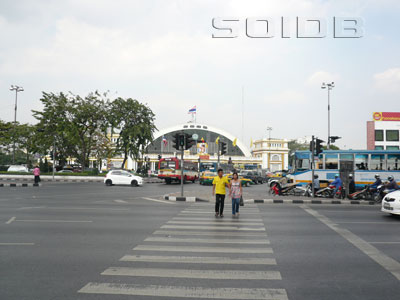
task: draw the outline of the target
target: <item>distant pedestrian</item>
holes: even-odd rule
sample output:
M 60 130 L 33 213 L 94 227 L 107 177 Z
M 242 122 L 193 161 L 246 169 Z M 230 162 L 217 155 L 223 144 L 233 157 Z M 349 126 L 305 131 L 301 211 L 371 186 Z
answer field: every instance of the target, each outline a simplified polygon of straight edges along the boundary
M 213 189 L 212 194 L 216 196 L 215 212 L 215 216 L 218 217 L 218 216 L 223 217 L 224 202 L 226 193 L 226 189 L 227 185 L 229 188 L 229 182 L 227 178 L 223 176 L 223 171 L 222 169 L 218 169 L 218 176 L 214 177 L 213 182 Z
M 232 180 L 231 180 L 229 188 L 230 190 L 230 195 L 232 199 L 232 217 L 239 216 L 239 208 L 240 200 L 242 196 L 242 191 L 241 180 L 240 180 L 237 172 L 234 172 L 232 176 L 233 176 Z
M 34 177 L 34 183 L 37 184 L 40 182 L 40 168 L 37 166 L 36 165 L 33 171 Z

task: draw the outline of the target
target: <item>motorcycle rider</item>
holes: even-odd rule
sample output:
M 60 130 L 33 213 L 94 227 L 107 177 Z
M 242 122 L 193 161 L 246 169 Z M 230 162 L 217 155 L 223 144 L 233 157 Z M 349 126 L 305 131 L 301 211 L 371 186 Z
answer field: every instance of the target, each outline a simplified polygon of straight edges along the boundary
M 395 190 L 396 190 L 400 189 L 400 188 L 397 184 L 392 175 L 391 174 L 388 178 L 388 182 L 389 181 L 386 185 L 385 183 L 385 188 L 389 190 L 391 192 Z
M 353 194 L 354 193 L 356 189 L 355 188 L 355 182 L 352 174 L 350 174 L 349 177 L 349 194 Z
M 379 174 L 375 174 L 375 182 L 371 185 L 369 187 L 369 191 L 373 193 L 377 191 L 377 187 L 381 185 L 382 185 L 382 179 L 381 181 L 380 176 Z
M 314 193 L 318 191 L 320 188 L 320 184 L 319 177 L 316 173 L 314 176 Z
M 335 190 L 334 191 L 333 196 L 334 198 L 336 194 L 340 187 L 341 189 L 342 185 L 342 180 L 340 178 L 339 174 L 335 174 L 335 180 L 329 185 L 335 186 Z

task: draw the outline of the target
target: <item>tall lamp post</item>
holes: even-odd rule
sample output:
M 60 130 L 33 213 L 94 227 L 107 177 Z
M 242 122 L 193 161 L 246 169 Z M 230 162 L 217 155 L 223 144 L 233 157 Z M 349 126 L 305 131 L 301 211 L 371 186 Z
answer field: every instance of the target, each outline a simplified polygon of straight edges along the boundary
M 271 140 L 271 131 L 274 129 L 271 127 L 267 127 L 267 131 L 269 132 L 269 140 Z
M 17 108 L 17 104 L 18 92 L 20 92 L 24 91 L 23 87 L 22 87 L 15 85 L 11 85 L 10 89 L 11 91 L 15 91 L 15 100 L 14 117 L 14 126 L 13 143 L 13 156 L 12 161 L 14 165 L 15 162 L 15 149 L 16 131 L 16 126 Z
M 323 82 L 321 86 L 322 89 L 327 89 L 328 93 L 328 138 L 327 145 L 328 151 L 330 148 L 331 141 L 330 134 L 330 91 L 335 87 L 334 82 L 328 83 Z

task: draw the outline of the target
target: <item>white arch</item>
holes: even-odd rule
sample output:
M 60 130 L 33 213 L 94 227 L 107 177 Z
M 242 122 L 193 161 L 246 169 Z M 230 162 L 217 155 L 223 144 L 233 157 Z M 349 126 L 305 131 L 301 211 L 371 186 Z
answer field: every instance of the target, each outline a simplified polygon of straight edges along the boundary
M 185 130 L 189 130 L 198 129 L 210 131 L 225 137 L 232 141 L 236 138 L 235 137 L 229 133 L 221 129 L 219 129 L 215 127 L 203 124 L 193 123 L 183 123 L 185 124 L 177 125 L 172 127 L 166 128 L 156 132 L 154 135 L 154 140 L 155 140 L 169 133 L 176 131 Z M 246 157 L 251 157 L 251 153 L 249 149 L 237 138 L 237 142 L 236 144 Z M 191 125 L 196 127 L 190 128 Z M 188 126 L 185 129 L 184 126 Z M 196 126 L 200 126 L 199 128 Z

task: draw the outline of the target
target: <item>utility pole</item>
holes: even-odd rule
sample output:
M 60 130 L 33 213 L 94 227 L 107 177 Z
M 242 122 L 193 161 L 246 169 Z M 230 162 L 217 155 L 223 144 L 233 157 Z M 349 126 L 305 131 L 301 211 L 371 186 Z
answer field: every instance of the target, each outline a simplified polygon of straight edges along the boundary
M 218 170 L 220 167 L 220 142 L 218 142 L 217 153 L 218 161 L 217 159 Z
M 17 107 L 18 92 L 20 92 L 24 91 L 23 87 L 18 86 L 14 85 L 11 85 L 10 89 L 11 91 L 15 91 L 15 98 L 14 117 L 14 123 L 13 142 L 13 154 L 12 163 L 15 164 L 15 160 L 16 142 L 16 129 Z
M 53 146 L 53 164 L 52 177 L 52 181 L 56 180 L 55 179 L 55 166 L 56 156 L 55 158 L 56 150 L 55 152 L 56 144 L 56 140 L 54 135 Z

